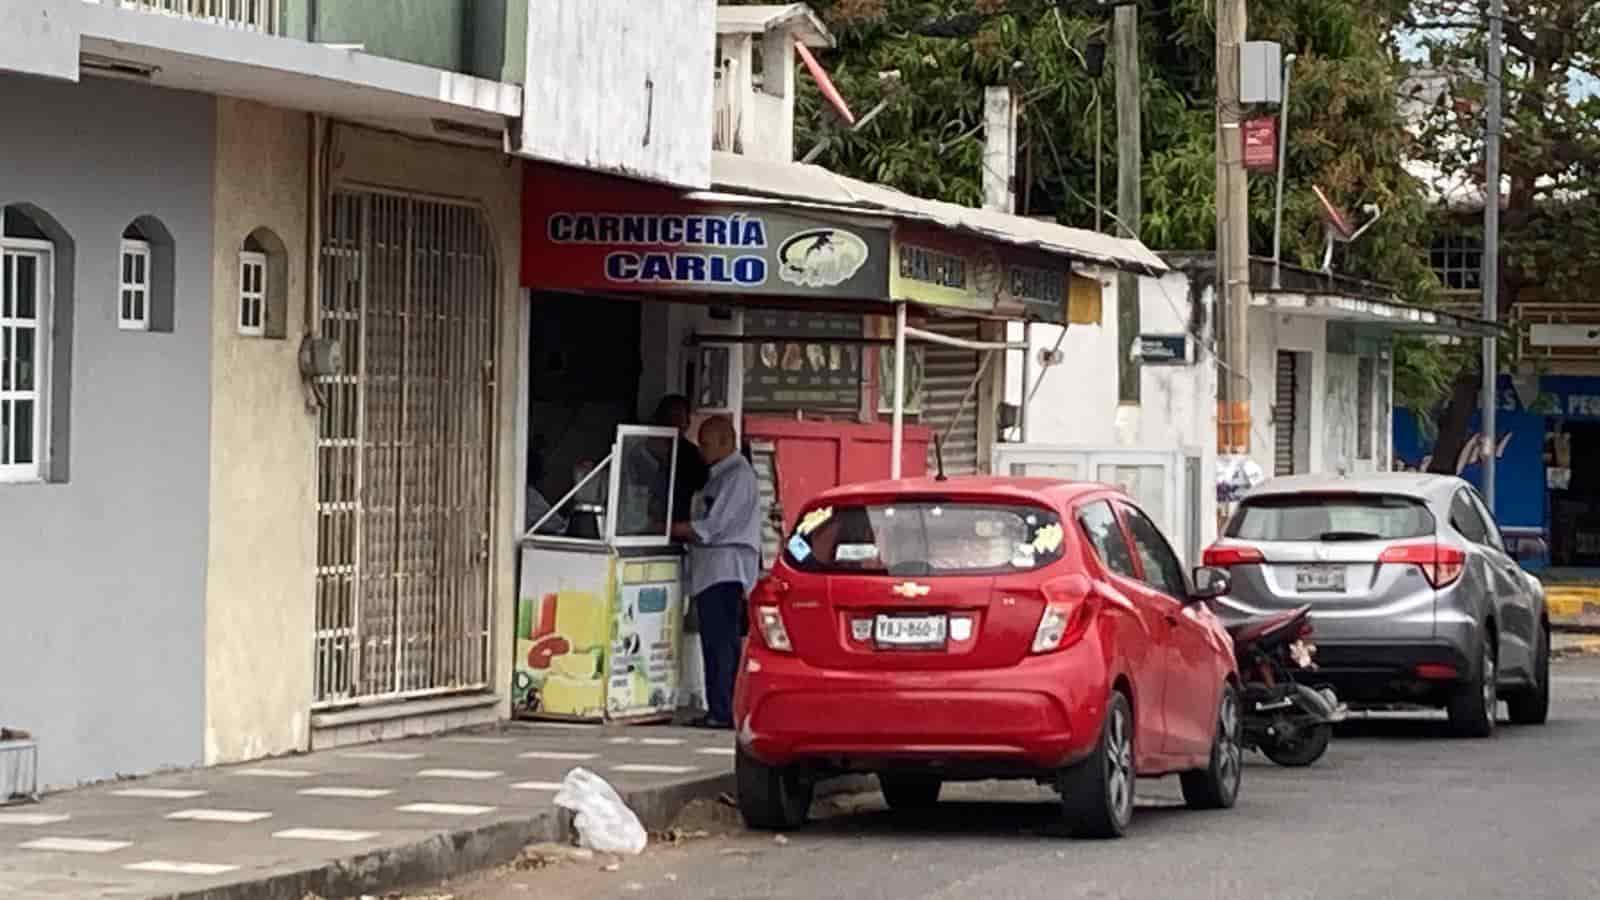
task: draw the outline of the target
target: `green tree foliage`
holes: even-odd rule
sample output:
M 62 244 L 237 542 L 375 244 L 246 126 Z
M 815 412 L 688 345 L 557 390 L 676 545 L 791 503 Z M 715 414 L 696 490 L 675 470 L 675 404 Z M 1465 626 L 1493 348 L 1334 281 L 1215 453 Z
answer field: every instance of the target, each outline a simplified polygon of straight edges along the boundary
M 1592 0 L 1505 0 L 1502 155 L 1503 186 L 1498 308 L 1500 321 L 1509 321 L 1513 306 L 1533 292 L 1550 301 L 1588 300 L 1597 268 L 1594 257 L 1600 236 L 1600 10 Z M 1431 79 L 1417 79 L 1417 99 L 1423 100 L 1417 155 L 1444 173 L 1467 173 L 1478 197 L 1484 195 L 1484 66 L 1487 54 L 1487 5 L 1479 0 L 1412 0 L 1401 25 L 1420 42 Z M 1454 460 L 1464 444 L 1481 383 L 1481 368 L 1475 355 L 1463 354 L 1452 376 L 1448 397 L 1440 414 L 1435 460 Z
M 1024 99 L 1018 211 L 1079 227 L 1095 227 L 1095 156 L 1103 159 L 1104 228 L 1114 228 L 1116 134 L 1112 58 L 1099 80 L 1086 73 L 1082 57 L 1095 34 L 1108 41 L 1110 16 L 1085 0 L 1058 4 L 1036 0 L 813 0 L 840 41 L 824 61 L 857 116 L 886 96 L 881 72 L 897 70 L 902 88 L 885 112 L 860 131 L 847 132 L 804 78 L 796 141 L 802 154 L 821 140 L 829 143 L 817 162 L 844 173 L 889 184 L 917 195 L 976 205 L 982 194 L 982 87 L 1010 82 Z M 1400 66 L 1390 34 L 1405 5 L 1399 0 L 1252 0 L 1250 37 L 1275 40 L 1297 55 L 1293 79 L 1284 224 L 1285 261 L 1320 266 L 1322 222 L 1312 184 L 1351 210 L 1372 202 L 1384 209 L 1383 219 L 1354 246 L 1337 251 L 1335 266 L 1345 273 L 1391 284 L 1405 301 L 1429 302 L 1437 286 L 1427 268 L 1424 237 L 1429 215 L 1422 187 L 1401 168 L 1412 142 L 1397 108 Z M 1190 250 L 1214 248 L 1215 117 L 1214 0 L 1175 0 L 1142 4 L 1143 202 L 1142 240 L 1157 250 Z M 1437 396 L 1442 386 L 1437 351 L 1417 344 L 1399 355 L 1396 388 L 1402 402 L 1420 403 Z M 1274 178 L 1263 172 L 1251 180 L 1251 250 L 1262 257 L 1271 253 Z

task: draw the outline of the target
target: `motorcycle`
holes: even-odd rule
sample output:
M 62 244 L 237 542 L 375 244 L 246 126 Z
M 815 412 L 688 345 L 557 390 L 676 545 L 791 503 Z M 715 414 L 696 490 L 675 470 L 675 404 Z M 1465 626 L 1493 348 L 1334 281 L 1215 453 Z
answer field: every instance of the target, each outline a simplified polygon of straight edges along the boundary
M 1247 749 L 1258 750 L 1274 763 L 1287 767 L 1310 766 L 1324 755 L 1331 739 L 1333 725 L 1347 718 L 1347 710 L 1330 687 L 1311 687 L 1298 681 L 1297 674 L 1315 671 L 1315 645 L 1306 640 L 1312 635 L 1308 605 L 1294 610 L 1235 623 L 1226 628 L 1233 639 L 1237 666 L 1243 682 L 1243 740 Z

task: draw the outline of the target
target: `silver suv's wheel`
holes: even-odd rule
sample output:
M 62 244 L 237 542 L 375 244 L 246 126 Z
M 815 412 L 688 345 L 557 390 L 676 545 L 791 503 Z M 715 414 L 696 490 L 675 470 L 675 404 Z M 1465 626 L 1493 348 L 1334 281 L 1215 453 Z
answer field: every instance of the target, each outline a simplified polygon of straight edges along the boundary
M 1496 648 L 1492 634 L 1487 633 L 1481 637 L 1481 658 L 1474 678 L 1457 689 L 1448 706 L 1449 721 L 1453 730 L 1463 737 L 1486 738 L 1494 734 L 1498 701 Z
M 1533 685 L 1507 698 L 1510 722 L 1520 725 L 1538 725 L 1547 723 L 1550 703 L 1550 643 L 1549 626 L 1541 623 L 1534 648 Z

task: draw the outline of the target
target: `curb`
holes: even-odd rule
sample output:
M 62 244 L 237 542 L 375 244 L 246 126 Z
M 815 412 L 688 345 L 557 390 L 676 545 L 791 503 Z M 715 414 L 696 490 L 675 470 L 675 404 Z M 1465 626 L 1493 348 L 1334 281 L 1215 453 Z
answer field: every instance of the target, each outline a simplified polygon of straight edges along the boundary
M 1600 632 L 1600 587 L 1582 585 L 1561 584 L 1546 586 L 1546 606 L 1553 628 L 1560 631 L 1577 632 Z
M 1600 655 L 1600 636 L 1593 636 L 1584 638 L 1569 646 L 1552 649 L 1551 659 L 1561 659 Z
M 530 817 L 499 821 L 479 827 L 436 833 L 416 842 L 328 861 L 301 869 L 197 891 L 162 895 L 151 900 L 302 900 L 309 894 L 325 898 L 353 897 L 368 894 L 381 895 L 397 889 L 432 884 L 513 861 L 528 844 L 569 841 L 572 813 L 556 809 Z M 733 791 L 736 780 L 731 772 L 661 787 L 624 792 L 621 796 L 649 831 L 665 830 L 689 802 Z

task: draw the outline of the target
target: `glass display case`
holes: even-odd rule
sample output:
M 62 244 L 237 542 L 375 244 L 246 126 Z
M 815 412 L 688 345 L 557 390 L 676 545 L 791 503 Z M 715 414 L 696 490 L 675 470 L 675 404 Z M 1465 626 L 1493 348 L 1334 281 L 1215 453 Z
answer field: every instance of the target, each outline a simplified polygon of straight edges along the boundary
M 579 721 L 658 721 L 671 718 L 676 704 L 682 624 L 682 555 L 671 539 L 672 506 L 677 468 L 678 431 L 669 427 L 619 426 L 609 455 L 579 478 L 571 490 L 535 520 L 521 542 L 513 695 L 514 711 L 518 716 Z

